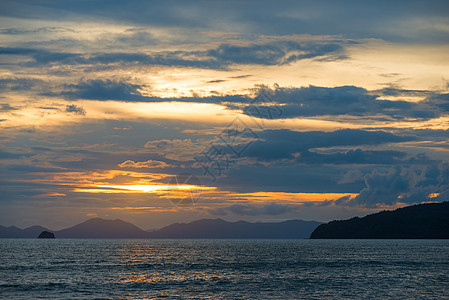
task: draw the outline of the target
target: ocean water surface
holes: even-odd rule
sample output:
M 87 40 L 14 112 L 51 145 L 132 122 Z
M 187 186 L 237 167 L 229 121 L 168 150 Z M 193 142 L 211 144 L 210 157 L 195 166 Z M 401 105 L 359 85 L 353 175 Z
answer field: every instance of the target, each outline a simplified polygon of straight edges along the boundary
M 0 239 L 0 299 L 35 299 L 39 298 L 58 299 L 138 299 L 155 298 L 178 299 L 334 299 L 387 298 L 404 299 L 417 298 L 449 299 L 449 240 L 141 240 L 23 239 Z

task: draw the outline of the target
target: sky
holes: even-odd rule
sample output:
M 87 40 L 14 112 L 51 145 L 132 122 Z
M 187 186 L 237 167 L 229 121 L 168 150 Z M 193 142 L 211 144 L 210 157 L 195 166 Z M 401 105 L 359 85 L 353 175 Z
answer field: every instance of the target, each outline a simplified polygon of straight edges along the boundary
M 0 4 L 0 224 L 24 227 L 38 224 L 56 230 L 96 217 L 129 221 L 144 229 L 158 228 L 173 223 L 208 218 L 270 222 L 294 219 L 325 221 L 348 218 L 424 202 L 449 201 L 449 2 L 445 1 L 164 1 L 52 1 L 2 0 Z

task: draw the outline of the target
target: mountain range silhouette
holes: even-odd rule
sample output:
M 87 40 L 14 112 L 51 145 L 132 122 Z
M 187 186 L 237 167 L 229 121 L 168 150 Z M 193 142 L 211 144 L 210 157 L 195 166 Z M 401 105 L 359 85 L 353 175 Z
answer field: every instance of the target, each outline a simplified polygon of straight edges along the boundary
M 260 222 L 254 223 L 244 221 L 230 222 L 220 219 L 203 219 L 187 223 L 175 223 L 157 230 L 145 231 L 134 225 L 119 219 L 111 220 L 99 218 L 94 218 L 68 228 L 57 231 L 53 231 L 41 226 L 34 226 L 23 229 L 13 226 L 6 227 L 0 225 L 0 238 L 37 238 L 42 231 L 49 231 L 54 233 L 56 238 L 158 238 L 180 239 L 184 238 L 211 239 L 288 239 L 302 238 L 321 239 L 449 239 L 449 202 L 420 204 L 401 208 L 391 211 L 383 211 L 360 218 L 356 217 L 346 220 L 332 221 L 326 224 L 314 221 L 290 220 L 281 222 L 265 223 Z
M 36 238 L 43 231 L 50 231 L 54 233 L 56 238 L 167 238 L 214 238 L 218 239 L 225 238 L 243 238 L 247 239 L 256 238 L 280 238 L 284 239 L 295 238 L 308 238 L 313 230 L 321 223 L 313 221 L 292 220 L 274 223 L 252 223 L 243 221 L 233 222 L 228 222 L 221 219 L 204 219 L 195 221 L 188 223 L 176 223 L 151 232 L 145 231 L 134 225 L 119 219 L 114 220 L 110 220 L 99 218 L 94 218 L 71 227 L 57 231 L 52 231 L 46 228 L 39 226 L 30 227 L 23 230 L 14 226 L 6 227 L 0 225 L 0 238 Z

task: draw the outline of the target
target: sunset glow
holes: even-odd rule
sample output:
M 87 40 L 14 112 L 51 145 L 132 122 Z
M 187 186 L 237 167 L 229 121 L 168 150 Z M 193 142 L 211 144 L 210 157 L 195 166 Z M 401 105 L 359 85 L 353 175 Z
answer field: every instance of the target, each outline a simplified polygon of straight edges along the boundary
M 209 190 L 215 189 L 215 187 L 211 187 L 205 188 L 201 186 L 187 185 L 93 185 L 93 189 L 76 189 L 73 191 L 78 192 L 105 193 L 119 193 L 121 192 L 126 193 L 130 192 L 147 193 L 159 193 L 163 192 L 167 193 L 181 191 L 200 190 L 200 191 L 204 189 Z
M 4 224 L 29 226 L 44 222 L 51 215 L 62 216 L 54 223 L 61 227 L 92 216 L 123 218 L 144 227 L 159 227 L 180 221 L 213 218 L 254 221 L 297 219 L 327 221 L 429 201 L 441 202 L 448 198 L 449 62 L 447 36 L 449 26 L 445 3 L 436 1 L 435 6 L 416 3 L 400 4 L 352 4 L 348 6 L 335 4 L 246 2 L 170 3 L 86 3 L 74 5 L 50 1 L 33 3 L 6 1 L 0 8 L 5 14 L 0 17 L 0 121 L 1 217 Z

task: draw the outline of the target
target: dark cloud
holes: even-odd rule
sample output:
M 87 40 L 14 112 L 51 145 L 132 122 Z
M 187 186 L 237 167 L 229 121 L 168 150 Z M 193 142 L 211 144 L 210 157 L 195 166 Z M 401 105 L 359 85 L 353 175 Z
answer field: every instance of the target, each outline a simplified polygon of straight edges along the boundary
M 58 110 L 60 109 L 56 107 L 46 106 L 37 107 L 40 109 L 49 110 Z
M 40 1 L 38 2 L 5 0 L 0 3 L 0 15 L 4 16 L 29 19 L 54 20 L 96 20 L 107 23 L 112 22 L 142 26 L 197 29 L 202 31 L 209 30 L 221 31 L 241 28 L 242 34 L 277 35 L 303 34 L 322 35 L 343 35 L 364 38 L 376 37 L 392 41 L 443 43 L 448 41 L 447 32 L 444 30 L 449 9 L 448 1 L 427 1 L 411 0 L 405 5 L 401 2 L 382 0 L 371 3 L 361 3 L 360 1 L 348 0 L 336 2 L 329 0 L 311 1 L 286 1 L 276 2 L 265 0 L 255 2 L 251 1 L 166 1 L 162 2 L 130 0 L 124 7 L 122 1 L 114 0 L 105 2 L 100 0 L 92 1 Z M 418 26 L 422 24 L 433 24 L 439 20 L 442 26 Z M 392 30 L 392 26 L 397 26 Z
M 226 80 L 222 80 L 218 79 L 216 80 L 212 80 L 205 82 L 208 83 L 220 83 L 228 81 Z
M 293 212 L 298 210 L 299 206 L 289 205 L 285 205 L 273 203 L 262 206 L 257 206 L 241 204 L 236 204 L 221 208 L 211 209 L 207 212 L 213 215 L 221 216 L 229 214 L 233 214 L 243 216 L 271 215 L 280 215 L 289 212 Z
M 29 66 L 37 66 L 53 64 L 78 65 L 107 65 L 111 64 L 132 65 L 153 65 L 223 69 L 227 69 L 230 65 L 241 64 L 272 65 L 285 65 L 303 59 L 324 58 L 338 60 L 344 58 L 345 45 L 357 42 L 341 40 L 321 41 L 295 41 L 281 40 L 262 43 L 254 43 L 244 46 L 239 46 L 231 44 L 222 44 L 213 49 L 201 51 L 170 51 L 150 53 L 130 53 L 126 52 L 104 53 L 93 53 L 85 54 L 66 52 L 52 52 L 45 49 L 21 48 L 0 48 L 0 54 L 28 56 L 33 60 L 25 64 Z
M 272 162 L 268 165 L 262 164 L 240 165 L 237 167 L 230 169 L 227 175 L 218 179 L 217 182 L 222 190 L 230 190 L 243 193 L 248 193 L 264 191 L 271 192 L 312 193 L 320 192 L 321 193 L 358 193 L 364 186 L 363 176 L 350 182 L 339 183 L 345 174 L 356 167 L 352 165 L 315 165 L 297 164 L 289 162 L 281 163 Z M 360 167 L 362 174 L 368 173 L 377 166 L 370 166 L 368 167 Z M 202 182 L 207 183 L 208 178 L 201 178 Z M 197 170 L 195 174 L 203 174 L 202 170 Z
M 98 151 L 95 151 L 83 149 L 63 149 L 62 151 L 67 153 L 76 154 L 80 154 L 94 156 L 103 155 L 107 155 L 107 153 Z
M 16 110 L 18 109 L 15 107 L 10 106 L 10 104 L 0 104 L 0 111 L 6 112 Z
M 40 49 L 17 47 L 0 47 L 0 55 L 13 55 L 26 56 L 32 59 L 24 64 L 27 66 L 33 67 L 52 64 L 53 63 L 73 65 L 78 64 L 85 64 L 89 61 L 82 55 L 77 53 L 61 52 L 54 52 L 44 49 Z
M 40 151 L 52 151 L 52 149 L 47 147 L 38 146 L 34 146 L 30 148 L 33 150 Z
M 237 76 L 231 76 L 230 78 L 236 79 L 240 79 L 247 78 L 252 76 L 254 75 L 241 75 Z
M 267 87 L 261 87 L 258 93 L 263 93 L 265 101 L 271 101 L 282 105 L 278 108 L 282 109 L 282 114 L 268 115 L 254 113 L 254 109 L 245 111 L 246 114 L 256 117 L 270 119 L 321 116 L 349 115 L 362 117 L 369 116 L 387 117 L 396 119 L 413 118 L 419 118 L 426 119 L 438 117 L 441 112 L 434 105 L 430 105 L 429 101 L 424 101 L 418 102 L 382 100 L 380 96 L 372 93 L 362 88 L 353 86 L 345 86 L 329 88 L 324 87 L 308 86 L 310 87 L 292 88 L 284 88 L 276 87 L 274 90 Z M 254 103 L 255 108 L 260 107 L 261 111 L 267 108 L 261 103 Z
M 86 113 L 86 112 L 83 107 L 78 106 L 73 104 L 66 106 L 65 112 L 68 112 L 80 115 L 85 115 Z
M 340 205 L 338 204 L 344 203 L 350 200 L 350 196 L 344 196 L 340 198 L 336 200 L 335 199 L 335 204 Z
M 60 93 L 43 93 L 40 95 L 49 96 L 62 96 L 68 99 L 79 99 L 102 100 L 113 100 L 131 102 L 165 102 L 170 101 L 204 103 L 236 103 L 249 102 L 249 99 L 241 95 L 212 96 L 206 97 L 197 97 L 161 98 L 159 97 L 145 96 L 139 91 L 147 87 L 131 83 L 121 80 L 99 79 L 97 80 L 82 80 L 76 84 L 68 84 L 64 86 L 66 90 Z
M 32 206 L 37 204 L 35 201 L 47 199 L 49 198 L 44 195 L 51 193 L 59 192 L 66 193 L 69 189 L 73 189 L 73 186 L 62 184 L 57 184 L 45 183 L 34 181 L 25 181 L 21 178 L 18 180 L 14 178 L 10 178 L 12 172 L 6 172 L 8 177 L 0 181 L 0 189 L 3 193 L 0 193 L 0 199 L 4 205 L 6 203 L 11 203 L 17 201 L 22 201 L 27 202 L 28 205 Z M 43 203 L 41 201 L 38 205 Z M 23 175 L 24 173 L 20 174 Z
M 394 143 L 415 140 L 416 138 L 412 136 L 398 136 L 388 132 L 382 131 L 369 131 L 348 129 L 331 132 L 323 132 L 317 131 L 303 132 L 299 132 L 288 130 L 266 130 L 259 134 L 261 139 L 254 142 L 249 149 L 245 152 L 245 156 L 252 157 L 267 161 L 281 159 L 294 159 L 296 153 L 306 153 L 310 149 L 324 147 L 349 146 L 372 145 L 378 145 L 388 143 Z M 359 153 L 351 153 L 354 159 Z M 389 154 L 394 156 L 394 152 Z M 313 154 L 309 155 L 312 159 Z M 375 156 L 375 153 L 370 154 Z M 315 158 L 318 159 L 318 154 Z M 348 159 L 348 154 L 345 158 Z
M 247 150 L 243 153 L 243 157 L 235 169 L 231 169 L 226 177 L 219 179 L 223 187 L 243 192 L 266 191 L 305 192 L 311 192 L 318 190 L 322 192 L 357 193 L 361 191 L 365 184 L 365 176 L 376 170 L 383 172 L 391 166 L 420 168 L 441 162 L 429 158 L 424 154 L 413 154 L 401 151 L 391 150 L 365 150 L 366 147 L 370 148 L 379 146 L 386 147 L 395 147 L 389 143 L 399 143 L 416 140 L 416 136 L 398 135 L 383 131 L 369 131 L 348 129 L 331 132 L 298 132 L 286 130 L 265 130 L 258 133 L 260 139 L 253 142 Z
M 9 165 L 8 168 L 9 171 L 21 172 L 32 173 L 41 172 L 45 173 L 62 172 L 68 172 L 68 170 L 59 168 L 51 167 L 46 167 L 30 165 L 22 164 L 19 164 L 15 165 Z
M 404 162 L 403 158 L 407 156 L 407 153 L 398 151 L 365 151 L 361 149 L 355 149 L 342 152 L 333 153 L 329 154 L 324 154 L 311 151 L 305 151 L 301 152 L 297 160 L 297 161 L 301 163 L 314 164 L 396 164 Z
M 420 203 L 424 201 L 447 201 L 449 198 L 449 166 L 446 162 L 434 165 L 430 165 L 419 167 L 407 167 L 397 166 L 393 167 L 386 172 L 376 169 L 365 176 L 365 188 L 361 190 L 358 196 L 350 200 L 342 201 L 338 204 L 355 205 L 359 205 L 369 207 L 374 207 L 385 204 L 389 205 L 393 205 L 399 202 L 409 204 Z
M 78 84 L 66 85 L 70 91 L 63 92 L 62 95 L 71 99 L 76 99 L 80 98 L 83 99 L 106 100 L 116 100 L 139 101 L 145 101 L 145 98 L 138 90 L 140 86 L 119 81 L 103 80 L 97 80 L 82 81 Z
M 338 59 L 342 59 L 340 55 L 344 50 L 343 45 L 349 43 L 345 41 L 326 42 L 308 41 L 304 42 L 288 41 L 276 41 L 271 43 L 259 44 L 254 44 L 247 46 L 237 46 L 229 44 L 221 44 L 218 48 L 206 51 L 206 56 L 212 57 L 219 63 L 223 65 L 242 64 L 271 65 L 282 65 L 304 59 L 323 57 L 329 55 L 339 53 Z
M 25 157 L 31 156 L 31 154 L 21 153 L 16 153 L 8 151 L 7 151 L 0 149 L 0 159 L 19 159 Z
M 76 32 L 73 30 L 68 28 L 60 27 L 42 27 L 38 28 L 31 28 L 33 29 L 25 28 L 4 28 L 0 29 L 0 34 L 11 35 L 33 34 L 42 33 L 46 33 L 67 32 Z
M 391 205 L 396 203 L 400 195 L 410 189 L 410 183 L 406 176 L 407 175 L 401 175 L 402 171 L 401 167 L 394 167 L 387 173 L 382 173 L 375 169 L 371 174 L 365 176 L 365 182 L 366 186 L 355 199 L 350 202 L 370 206 L 375 206 L 379 204 L 386 204 Z
M 70 99 L 115 100 L 133 102 L 160 102 L 173 101 L 184 102 L 213 103 L 226 105 L 230 109 L 243 110 L 244 114 L 257 118 L 268 119 L 325 116 L 345 116 L 368 117 L 379 119 L 401 119 L 412 118 L 427 119 L 439 117 L 445 110 L 449 111 L 449 99 L 448 94 L 438 94 L 422 91 L 416 92 L 429 95 L 425 100 L 418 102 L 382 100 L 379 95 L 374 95 L 370 92 L 362 88 L 351 86 L 346 86 L 330 88 L 313 86 L 297 88 L 284 88 L 278 87 L 271 89 L 264 86 L 258 87 L 255 91 L 258 96 L 252 99 L 242 95 L 210 96 L 203 97 L 197 96 L 173 98 L 169 99 L 142 95 L 141 91 L 147 87 L 120 80 L 99 79 L 95 80 L 82 80 L 78 83 L 65 85 L 66 90 L 60 93 L 40 93 L 47 96 L 63 96 Z M 222 80 L 209 81 L 217 83 Z
M 418 96 L 425 97 L 429 96 L 433 94 L 434 93 L 429 91 L 423 90 L 411 90 L 395 88 L 389 87 L 391 88 L 384 88 L 379 90 L 373 91 L 377 94 L 379 94 L 385 96 Z
M 30 48 L 16 47 L 0 47 L 0 54 L 3 55 L 31 55 L 43 52 L 45 53 L 49 53 L 47 51 L 34 49 Z
M 28 90 L 32 89 L 36 84 L 41 84 L 42 82 L 41 80 L 26 78 L 0 78 L 0 90 L 6 91 L 9 90 L 15 91 Z
M 427 103 L 430 105 L 434 105 L 438 107 L 440 109 L 447 113 L 449 112 L 449 93 L 444 93 L 440 94 L 434 94 L 426 100 L 426 104 Z

